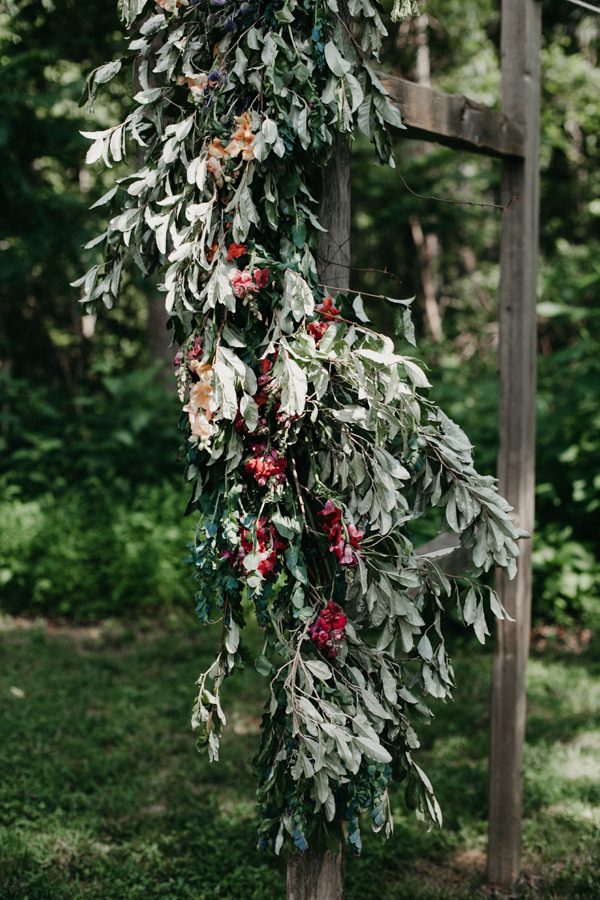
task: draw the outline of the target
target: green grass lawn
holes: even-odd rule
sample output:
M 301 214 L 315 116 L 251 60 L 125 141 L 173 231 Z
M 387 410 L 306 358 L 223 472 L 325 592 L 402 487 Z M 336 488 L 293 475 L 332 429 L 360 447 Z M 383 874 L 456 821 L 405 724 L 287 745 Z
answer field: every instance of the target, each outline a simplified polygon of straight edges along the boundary
M 220 762 L 211 766 L 196 750 L 189 724 L 195 677 L 210 657 L 215 635 L 189 622 L 150 624 L 139 630 L 121 624 L 90 629 L 15 628 L 9 619 L 0 636 L 0 900 L 41 900 L 45 898 L 128 898 L 265 900 L 284 897 L 284 863 L 255 850 L 254 789 L 251 761 L 257 741 L 264 684 L 252 670 L 229 681 L 228 720 Z M 576 657 L 547 653 L 533 658 L 529 670 L 529 716 L 525 774 L 524 877 L 514 897 L 600 898 L 600 664 L 598 654 L 590 650 Z M 472 642 L 456 651 L 456 703 L 439 707 L 434 725 L 427 730 L 420 759 L 436 786 L 446 821 L 444 830 L 426 833 L 395 797 L 395 835 L 387 843 L 366 834 L 364 857 L 346 860 L 347 900 L 382 898 L 412 899 L 491 896 L 483 885 L 486 835 L 488 712 L 490 656 Z

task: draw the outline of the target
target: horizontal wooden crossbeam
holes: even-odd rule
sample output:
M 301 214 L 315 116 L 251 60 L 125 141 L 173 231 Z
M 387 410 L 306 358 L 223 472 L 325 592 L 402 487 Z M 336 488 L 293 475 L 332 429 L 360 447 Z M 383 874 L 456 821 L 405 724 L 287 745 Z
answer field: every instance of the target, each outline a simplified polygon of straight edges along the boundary
M 468 150 L 496 157 L 523 157 L 525 144 L 522 131 L 514 122 L 501 113 L 476 103 L 463 95 L 443 93 L 429 87 L 411 82 L 400 77 L 379 72 L 378 76 L 399 110 L 406 129 L 399 132 L 402 137 L 432 141 L 455 148 Z

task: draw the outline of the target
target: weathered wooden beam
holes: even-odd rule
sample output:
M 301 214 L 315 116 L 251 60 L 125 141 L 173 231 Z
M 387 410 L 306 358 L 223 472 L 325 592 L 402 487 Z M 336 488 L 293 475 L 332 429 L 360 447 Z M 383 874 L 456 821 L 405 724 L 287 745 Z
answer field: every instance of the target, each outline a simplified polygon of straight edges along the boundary
M 343 289 L 349 288 L 351 190 L 350 177 L 350 144 L 346 135 L 337 135 L 332 159 L 322 174 L 322 189 L 319 219 L 326 231 L 320 234 L 317 264 L 320 281 L 329 287 Z M 344 892 L 343 867 L 343 850 L 341 845 L 338 853 L 311 848 L 303 855 L 289 854 L 287 864 L 287 900 L 343 900 Z
M 399 77 L 379 72 L 378 76 L 399 110 L 406 129 L 397 132 L 398 136 L 435 142 L 459 149 L 464 149 L 497 157 L 523 157 L 525 150 L 523 124 L 515 121 L 508 115 L 485 107 L 462 95 L 443 93 L 428 86 L 411 82 Z
M 502 195 L 518 199 L 502 216 L 499 361 L 501 382 L 500 405 L 500 443 L 498 465 L 500 489 L 514 508 L 517 524 L 532 534 L 534 525 L 536 351 L 536 293 L 539 228 L 539 167 L 541 0 L 502 0 L 502 111 L 521 127 L 526 138 L 524 159 L 506 159 L 502 166 Z M 496 581 L 503 604 L 515 621 L 499 621 L 493 667 L 490 766 L 490 804 L 488 869 L 490 882 L 509 889 L 519 876 L 521 859 L 522 769 L 526 701 L 525 673 L 530 637 L 531 599 L 531 541 L 522 541 L 518 574 L 512 582 L 501 573 Z

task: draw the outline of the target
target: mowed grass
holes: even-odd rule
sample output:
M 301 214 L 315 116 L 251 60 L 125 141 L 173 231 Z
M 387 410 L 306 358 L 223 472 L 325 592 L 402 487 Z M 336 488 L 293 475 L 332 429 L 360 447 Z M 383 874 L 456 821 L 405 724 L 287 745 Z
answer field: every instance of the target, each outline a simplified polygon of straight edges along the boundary
M 230 680 L 226 697 L 229 719 L 219 764 L 210 765 L 197 751 L 188 723 L 196 675 L 210 659 L 217 634 L 182 620 L 136 627 L 115 624 L 89 629 L 15 628 L 9 620 L 0 636 L 0 899 L 41 900 L 47 898 L 128 898 L 265 900 L 285 897 L 285 863 L 255 850 L 254 780 L 251 767 L 265 692 L 263 680 L 252 670 Z M 472 642 L 455 653 L 456 703 L 438 706 L 435 724 L 425 731 L 420 761 L 433 779 L 447 821 L 442 831 L 426 832 L 403 808 L 400 792 L 394 798 L 395 834 L 387 843 L 366 832 L 364 857 L 346 860 L 347 900 L 488 897 L 491 893 L 484 883 L 486 830 L 490 655 Z M 525 772 L 524 877 L 513 896 L 537 898 L 600 898 L 600 660 L 591 649 L 579 656 L 544 655 L 533 658 L 529 670 L 529 717 Z M 254 630 L 249 636 L 258 646 L 261 636 Z

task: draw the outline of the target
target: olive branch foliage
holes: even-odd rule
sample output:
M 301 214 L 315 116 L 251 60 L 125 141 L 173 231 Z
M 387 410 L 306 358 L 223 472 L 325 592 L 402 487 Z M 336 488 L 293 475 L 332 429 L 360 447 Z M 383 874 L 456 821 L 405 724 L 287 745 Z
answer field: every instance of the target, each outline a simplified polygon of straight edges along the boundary
M 385 29 L 378 0 L 349 0 L 344 18 L 335 0 L 159 0 L 120 0 L 120 11 L 131 41 L 124 56 L 90 75 L 90 95 L 128 66 L 138 86 L 125 122 L 89 134 L 88 162 L 118 167 L 114 187 L 94 205 L 109 209 L 107 227 L 92 243 L 99 260 L 78 283 L 85 308 L 117 301 L 123 268 L 134 263 L 143 274 L 159 273 L 174 336 L 181 349 L 176 372 L 181 399 L 189 401 L 180 423 L 186 437 L 186 474 L 198 520 L 193 557 L 198 576 L 197 610 L 202 622 L 218 623 L 220 642 L 216 660 L 200 678 L 192 723 L 212 759 L 218 759 L 219 735 L 227 720 L 220 696 L 224 680 L 249 659 L 241 639 L 246 616 L 253 611 L 264 632 L 264 651 L 254 662 L 271 686 L 257 760 L 260 845 L 279 852 L 285 844 L 301 851 L 344 833 L 356 853 L 361 847 L 359 818 L 367 812 L 374 830 L 392 830 L 388 790 L 391 780 L 404 780 L 407 805 L 425 822 L 441 824 L 442 816 L 430 781 L 415 759 L 419 741 L 414 724 L 430 717 L 429 700 L 450 698 L 454 677 L 444 644 L 443 615 L 453 605 L 483 643 L 490 616 L 506 615 L 496 595 L 477 578 L 496 565 L 515 575 L 519 533 L 492 478 L 477 474 L 468 438 L 427 396 L 428 380 L 414 357 L 396 353 L 392 340 L 371 330 L 359 296 L 338 290 L 332 300 L 319 284 L 315 260 L 318 233 L 318 186 L 337 133 L 367 135 L 382 161 L 393 165 L 388 127 L 402 125 L 373 68 Z M 444 575 L 439 556 L 416 554 L 410 524 L 433 508 L 439 508 L 471 560 L 465 579 Z M 331 602 L 344 613 L 334 652 L 312 640 L 314 622 Z M 343 563 L 330 549 L 320 516 L 327 507 L 339 516 L 342 547 L 350 548 L 350 526 L 358 536 Z M 256 479 L 246 463 L 265 454 L 278 475 Z M 400 302 L 406 342 L 415 344 L 408 300 Z M 132 162 L 122 175 L 126 152 Z

